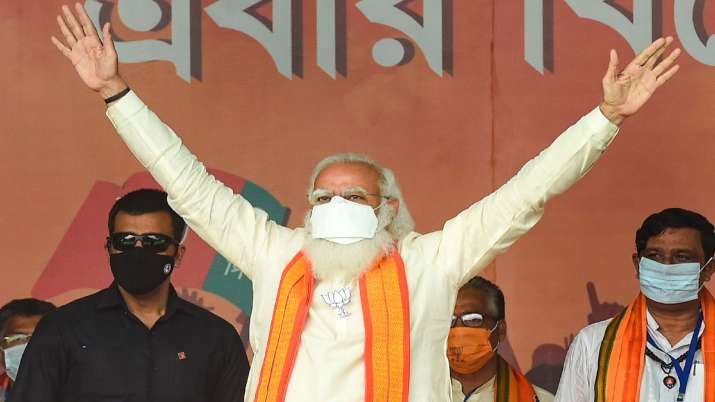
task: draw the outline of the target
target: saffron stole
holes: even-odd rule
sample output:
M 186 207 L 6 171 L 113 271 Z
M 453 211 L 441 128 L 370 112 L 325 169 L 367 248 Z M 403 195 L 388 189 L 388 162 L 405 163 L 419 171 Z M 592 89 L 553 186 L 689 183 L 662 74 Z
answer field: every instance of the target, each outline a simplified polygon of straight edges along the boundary
M 361 300 L 365 329 L 365 402 L 407 402 L 409 393 L 410 359 L 410 328 L 409 297 L 403 260 L 395 252 L 380 259 L 359 281 Z M 298 351 L 301 337 L 313 296 L 314 283 L 309 260 L 300 251 L 284 269 L 277 294 L 264 358 L 254 402 L 283 402 Z
M 497 355 L 497 370 L 494 397 L 494 402 L 529 402 L 538 401 L 533 387 L 525 377 L 521 373 L 510 366 L 501 356 Z
M 598 367 L 595 384 L 595 402 L 638 402 L 640 398 L 640 389 L 645 361 L 645 350 L 647 339 L 645 297 L 640 293 L 635 301 L 609 323 L 599 350 Z M 715 391 L 715 327 L 715 300 L 706 288 L 702 288 L 699 299 L 706 326 L 702 336 L 702 353 L 705 369 L 705 395 L 713 395 Z

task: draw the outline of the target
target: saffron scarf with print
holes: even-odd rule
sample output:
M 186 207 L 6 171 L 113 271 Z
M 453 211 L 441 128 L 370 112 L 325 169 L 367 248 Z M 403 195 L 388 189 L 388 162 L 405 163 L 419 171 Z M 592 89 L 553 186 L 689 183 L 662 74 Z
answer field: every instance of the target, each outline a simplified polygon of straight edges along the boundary
M 360 294 L 365 328 L 365 402 L 408 402 L 410 366 L 409 298 L 403 262 L 399 253 L 395 252 L 380 259 L 359 281 Z M 302 252 L 294 257 L 284 270 L 278 290 L 265 353 L 254 402 L 280 402 L 284 401 L 300 343 L 300 339 L 307 317 L 314 290 L 314 282 L 309 261 Z
M 636 300 L 609 323 L 599 350 L 598 369 L 595 384 L 595 402 L 638 402 L 645 361 L 645 350 L 647 339 L 645 297 L 640 293 Z M 703 288 L 700 294 L 699 299 L 705 323 L 709 323 L 706 327 L 701 339 L 702 343 L 701 351 L 705 367 L 705 395 L 713 395 L 715 390 L 715 300 L 707 289 Z
M 510 366 L 501 356 L 497 355 L 497 371 L 495 385 L 494 402 L 531 402 L 538 401 L 533 387 L 522 373 Z

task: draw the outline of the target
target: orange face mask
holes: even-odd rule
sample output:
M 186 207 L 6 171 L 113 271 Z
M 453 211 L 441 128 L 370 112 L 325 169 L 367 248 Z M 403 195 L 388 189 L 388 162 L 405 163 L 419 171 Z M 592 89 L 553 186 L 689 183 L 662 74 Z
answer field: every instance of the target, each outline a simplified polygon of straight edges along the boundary
M 462 374 L 471 374 L 481 369 L 493 356 L 495 352 L 490 343 L 489 337 L 494 329 L 488 330 L 483 328 L 455 327 L 450 330 L 448 341 L 448 348 L 447 355 L 451 368 L 456 372 Z

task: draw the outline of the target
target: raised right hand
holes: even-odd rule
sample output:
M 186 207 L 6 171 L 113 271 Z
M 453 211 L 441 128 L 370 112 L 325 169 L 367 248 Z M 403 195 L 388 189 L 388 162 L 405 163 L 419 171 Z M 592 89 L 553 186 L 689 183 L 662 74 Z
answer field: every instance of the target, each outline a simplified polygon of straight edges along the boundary
M 103 28 L 103 37 L 101 41 L 93 24 L 81 3 L 75 3 L 75 10 L 80 22 L 79 23 L 68 6 L 62 5 L 62 15 L 57 15 L 57 22 L 65 39 L 66 45 L 54 36 L 50 38 L 60 52 L 71 61 L 80 77 L 89 88 L 97 92 L 106 99 L 124 90 L 127 86 L 118 73 L 118 58 L 110 33 L 110 24 L 106 23 Z

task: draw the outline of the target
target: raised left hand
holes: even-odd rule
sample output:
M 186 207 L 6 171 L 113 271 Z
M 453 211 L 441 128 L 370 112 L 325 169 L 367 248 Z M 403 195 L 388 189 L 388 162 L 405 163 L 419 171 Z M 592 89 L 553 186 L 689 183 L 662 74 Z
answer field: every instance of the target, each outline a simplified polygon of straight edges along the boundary
M 651 97 L 657 89 L 675 75 L 680 65 L 672 65 L 681 53 L 680 49 L 673 50 L 665 59 L 659 60 L 667 48 L 673 41 L 672 37 L 658 39 L 645 49 L 619 73 L 618 68 L 618 57 L 615 50 L 611 50 L 609 67 L 602 81 L 603 86 L 604 98 L 600 106 L 602 112 L 613 124 L 620 125 L 624 119 L 636 113 Z
M 57 16 L 58 25 L 65 39 L 65 44 L 53 35 L 51 39 L 57 48 L 72 64 L 83 82 L 91 89 L 97 92 L 105 99 L 115 95 L 125 89 L 127 85 L 119 75 L 117 54 L 111 37 L 109 22 L 104 25 L 102 39 L 98 34 L 85 9 L 80 3 L 76 3 L 74 12 L 66 5 L 62 6 L 62 14 Z

